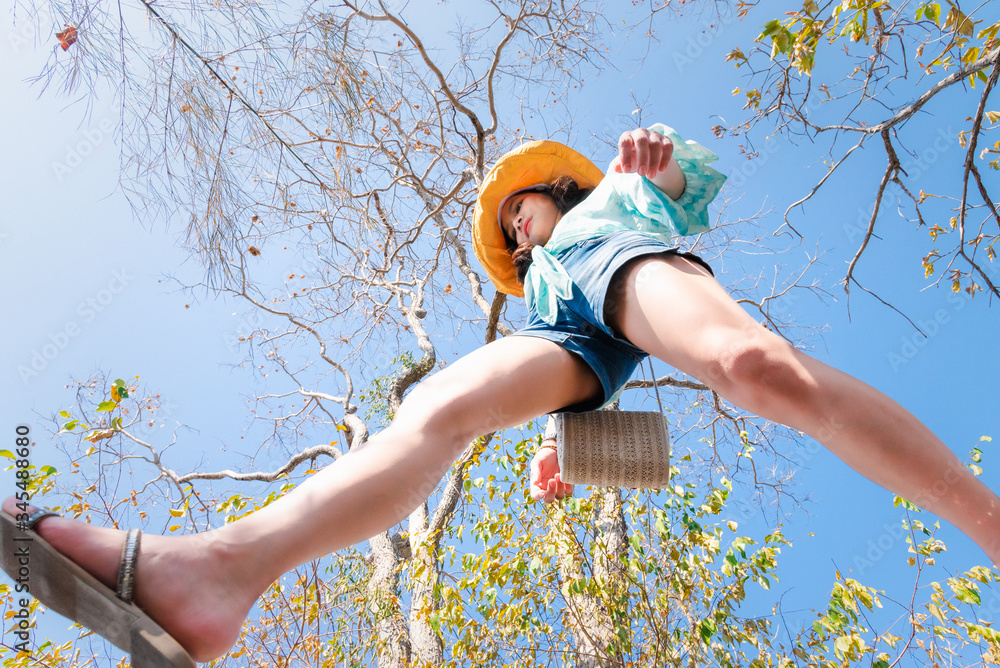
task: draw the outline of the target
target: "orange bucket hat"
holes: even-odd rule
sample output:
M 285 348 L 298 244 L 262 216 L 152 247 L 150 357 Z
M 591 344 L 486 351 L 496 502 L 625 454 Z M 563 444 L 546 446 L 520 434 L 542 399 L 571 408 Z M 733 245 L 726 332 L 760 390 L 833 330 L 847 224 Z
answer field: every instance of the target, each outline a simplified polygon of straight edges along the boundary
M 507 196 L 517 191 L 541 184 L 549 184 L 561 176 L 571 176 L 581 188 L 594 188 L 603 178 L 603 172 L 586 157 L 565 145 L 551 140 L 529 142 L 509 152 L 499 159 L 486 177 L 480 189 L 474 212 L 473 229 L 473 242 L 476 255 L 499 291 L 523 298 L 523 287 L 518 281 L 510 252 L 498 219 L 498 208 Z

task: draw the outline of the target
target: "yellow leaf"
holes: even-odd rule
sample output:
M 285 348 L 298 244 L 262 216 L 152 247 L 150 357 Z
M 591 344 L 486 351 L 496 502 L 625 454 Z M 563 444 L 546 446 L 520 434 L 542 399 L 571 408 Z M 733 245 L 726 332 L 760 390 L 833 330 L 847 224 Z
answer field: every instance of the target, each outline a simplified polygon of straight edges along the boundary
M 169 512 L 171 516 L 176 517 L 181 517 L 185 514 L 183 510 L 179 509 L 170 509 Z
M 995 123 L 1000 121 L 1000 111 L 986 111 L 985 114 L 991 123 Z
M 98 430 L 93 432 L 83 440 L 85 440 L 95 444 L 103 440 L 110 438 L 114 435 L 114 431 L 110 429 L 104 430 Z
M 173 532 L 181 528 L 181 526 L 179 525 L 172 525 L 174 526 L 170 526 L 168 530 L 171 532 Z
M 748 59 L 745 55 L 741 50 L 737 48 L 728 53 L 725 58 L 725 63 L 733 60 L 740 61 L 745 61 Z
M 970 36 L 974 35 L 974 24 L 961 10 L 953 5 L 946 18 L 945 28 L 954 27 L 955 31 L 961 35 Z

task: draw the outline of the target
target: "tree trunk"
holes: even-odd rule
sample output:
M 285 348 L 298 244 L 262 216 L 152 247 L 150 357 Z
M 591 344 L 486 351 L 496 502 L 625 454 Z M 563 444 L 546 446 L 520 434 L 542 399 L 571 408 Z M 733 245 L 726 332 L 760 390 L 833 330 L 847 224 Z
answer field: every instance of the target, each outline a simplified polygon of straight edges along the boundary
M 565 614 L 566 625 L 573 633 L 577 668 L 610 668 L 624 665 L 620 651 L 609 652 L 609 647 L 617 638 L 614 622 L 601 596 L 585 592 L 567 592 L 566 597 L 567 608 Z M 627 543 L 624 538 L 624 521 L 621 517 L 621 504 L 618 489 L 606 491 L 599 489 L 594 492 L 595 501 L 600 505 L 594 525 L 597 533 L 594 537 L 598 542 L 598 552 L 604 552 L 604 548 L 624 550 Z M 556 517 L 555 530 L 562 553 L 559 560 L 560 577 L 565 586 L 586 576 L 584 551 L 578 542 L 573 527 L 568 521 L 564 512 L 559 512 Z M 607 556 L 601 555 L 599 561 L 606 562 L 604 566 L 592 564 L 592 572 L 597 582 L 604 584 L 601 574 L 611 572 L 607 563 L 616 558 L 608 551 Z M 608 492 L 617 498 L 617 522 L 614 517 L 615 503 L 603 503 L 602 498 Z
M 409 617 L 409 629 L 414 661 L 421 665 L 441 666 L 444 662 L 444 647 L 442 639 L 430 624 L 430 615 L 437 613 L 439 601 L 435 591 L 440 579 L 440 564 L 437 558 L 437 541 L 430 535 L 427 505 L 426 500 L 411 514 L 409 523 L 410 529 L 409 543 L 411 551 L 410 570 L 411 603 Z
M 399 547 L 387 531 L 372 537 L 369 542 L 371 547 L 371 577 L 368 584 L 368 596 L 370 611 L 374 620 L 375 631 L 379 640 L 378 668 L 405 668 L 409 664 L 411 651 L 409 632 L 400 610 L 399 597 L 399 574 L 398 565 L 400 560 Z
M 629 597 L 629 582 L 626 561 L 629 547 L 627 529 L 622 507 L 621 489 L 614 487 L 596 489 L 594 496 L 600 503 L 597 511 L 593 570 L 595 579 L 600 582 L 605 593 L 605 605 L 612 627 L 612 635 L 617 647 L 615 654 L 618 662 L 622 663 L 622 654 L 630 652 L 631 630 L 628 601 Z M 618 630 L 625 627 L 627 641 L 617 638 Z

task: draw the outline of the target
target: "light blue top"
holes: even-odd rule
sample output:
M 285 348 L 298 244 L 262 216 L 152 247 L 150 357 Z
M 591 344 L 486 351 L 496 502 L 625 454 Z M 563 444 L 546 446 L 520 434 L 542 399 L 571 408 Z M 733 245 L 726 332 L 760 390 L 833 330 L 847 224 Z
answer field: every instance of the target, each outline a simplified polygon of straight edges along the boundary
M 727 177 L 708 165 L 718 160 L 718 156 L 696 142 L 683 140 L 677 132 L 661 123 L 648 128 L 667 136 L 674 144 L 673 156 L 687 179 L 685 189 L 679 200 L 673 200 L 645 177 L 634 174 L 608 173 L 586 199 L 563 216 L 545 246 L 535 246 L 532 252 L 532 263 L 525 278 L 524 291 L 528 307 L 537 311 L 540 317 L 552 326 L 556 323 L 557 299 L 571 300 L 573 283 L 569 275 L 556 258 L 557 254 L 579 242 L 620 231 L 640 231 L 671 245 L 674 235 L 692 235 L 707 231 L 710 227 L 707 207 L 721 189 Z

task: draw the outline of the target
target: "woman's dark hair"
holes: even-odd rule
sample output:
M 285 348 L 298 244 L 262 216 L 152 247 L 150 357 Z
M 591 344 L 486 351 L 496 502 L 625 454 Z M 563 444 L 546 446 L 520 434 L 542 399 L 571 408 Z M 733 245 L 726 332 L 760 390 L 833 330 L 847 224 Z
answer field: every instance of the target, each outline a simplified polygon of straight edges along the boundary
M 542 191 L 551 198 L 562 215 L 566 213 L 582 201 L 591 193 L 592 189 L 582 189 L 571 176 L 561 176 L 551 183 L 547 191 Z M 532 262 L 531 251 L 535 244 L 530 242 L 525 242 L 518 246 L 515 241 L 508 239 L 508 250 L 511 251 L 513 263 L 517 274 L 518 281 L 523 284 L 526 274 Z

